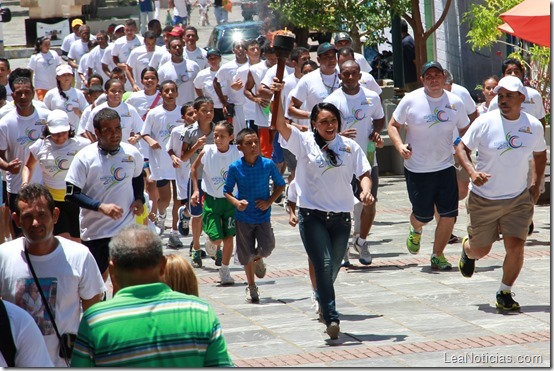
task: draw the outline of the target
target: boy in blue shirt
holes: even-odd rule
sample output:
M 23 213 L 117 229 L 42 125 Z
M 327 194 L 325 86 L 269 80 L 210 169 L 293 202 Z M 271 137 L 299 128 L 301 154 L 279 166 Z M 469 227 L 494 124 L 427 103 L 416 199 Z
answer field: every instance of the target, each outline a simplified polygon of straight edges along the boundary
M 258 289 L 255 283 L 255 277 L 264 278 L 266 270 L 263 259 L 271 254 L 275 246 L 275 239 L 271 225 L 270 219 L 272 203 L 281 195 L 285 187 L 285 181 L 275 165 L 271 160 L 260 156 L 260 148 L 259 139 L 254 129 L 244 128 L 237 135 L 236 141 L 239 150 L 243 153 L 244 157 L 232 163 L 229 167 L 224 189 L 225 196 L 232 204 L 237 209 L 235 213 L 237 254 L 239 261 L 244 267 L 248 283 L 246 291 L 246 301 L 254 303 L 259 303 L 259 296 Z M 273 182 L 273 193 L 269 194 L 270 178 Z M 236 184 L 238 191 L 236 198 L 232 193 Z M 256 249 L 256 240 L 259 245 Z

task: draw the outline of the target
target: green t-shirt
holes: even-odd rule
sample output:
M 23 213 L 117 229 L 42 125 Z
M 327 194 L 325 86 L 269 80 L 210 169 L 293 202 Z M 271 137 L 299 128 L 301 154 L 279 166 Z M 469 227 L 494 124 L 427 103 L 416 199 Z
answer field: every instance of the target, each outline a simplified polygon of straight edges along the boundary
M 71 363 L 71 367 L 93 367 L 97 366 L 116 367 L 209 367 L 234 366 L 228 353 L 219 321 L 210 305 L 199 298 L 173 291 L 163 283 L 150 284 L 127 287 L 117 292 L 113 299 L 95 304 L 85 312 L 81 321 Z

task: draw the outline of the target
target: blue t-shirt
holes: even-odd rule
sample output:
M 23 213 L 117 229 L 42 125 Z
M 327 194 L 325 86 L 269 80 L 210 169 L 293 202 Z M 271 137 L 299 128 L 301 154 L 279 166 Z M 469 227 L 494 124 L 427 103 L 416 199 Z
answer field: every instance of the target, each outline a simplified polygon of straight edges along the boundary
M 150 12 L 154 11 L 153 7 L 153 3 L 152 0 L 147 0 L 141 1 L 139 0 L 138 2 L 140 9 L 141 12 Z
M 247 208 L 243 211 L 235 210 L 235 219 L 242 222 L 253 224 L 262 224 L 270 221 L 271 207 L 264 211 L 256 207 L 256 200 L 266 200 L 270 197 L 269 182 L 272 178 L 275 187 L 284 186 L 285 182 L 272 160 L 259 156 L 254 165 L 249 164 L 242 158 L 232 163 L 229 167 L 224 189 L 224 193 L 231 193 L 237 184 L 238 192 L 236 198 L 240 200 L 246 199 L 249 202 Z

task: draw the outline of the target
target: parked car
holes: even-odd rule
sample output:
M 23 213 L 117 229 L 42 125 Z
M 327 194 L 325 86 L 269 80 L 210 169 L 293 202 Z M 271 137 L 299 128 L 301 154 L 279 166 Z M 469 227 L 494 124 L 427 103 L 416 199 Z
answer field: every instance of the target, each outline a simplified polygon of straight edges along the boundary
M 209 38 L 207 48 L 211 48 L 219 50 L 222 55 L 222 62 L 228 61 L 234 58 L 232 47 L 233 41 L 242 39 L 249 40 L 258 38 L 261 34 L 261 30 L 263 25 L 263 21 L 249 21 L 247 22 L 234 22 L 226 23 L 215 26 Z

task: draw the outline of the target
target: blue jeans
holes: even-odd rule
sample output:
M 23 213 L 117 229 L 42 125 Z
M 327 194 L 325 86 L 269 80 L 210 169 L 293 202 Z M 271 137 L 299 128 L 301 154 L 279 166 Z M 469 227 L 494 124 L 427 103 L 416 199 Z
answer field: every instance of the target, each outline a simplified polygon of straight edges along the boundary
M 323 317 L 327 326 L 332 322 L 339 322 L 339 316 L 335 306 L 334 282 L 338 274 L 347 246 L 351 228 L 351 218 L 350 213 L 344 212 L 335 213 L 303 208 L 299 208 L 298 216 L 300 234 L 306 251 L 315 269 L 318 299 Z
M 217 24 L 226 23 L 228 20 L 228 12 L 222 7 L 224 6 L 214 6 L 214 13 L 217 23 Z

